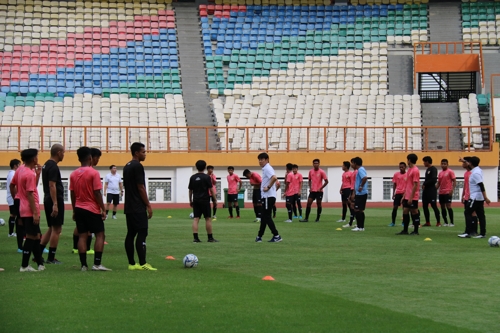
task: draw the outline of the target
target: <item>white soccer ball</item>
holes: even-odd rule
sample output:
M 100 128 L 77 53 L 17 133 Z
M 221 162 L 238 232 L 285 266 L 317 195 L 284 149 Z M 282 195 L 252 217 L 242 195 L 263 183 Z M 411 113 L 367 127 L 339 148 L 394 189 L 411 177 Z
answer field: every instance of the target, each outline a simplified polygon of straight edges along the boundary
M 189 216 L 191 219 L 194 219 L 194 214 L 192 211 Z
M 4 226 L 5 224 L 5 220 L 0 218 L 0 226 Z
M 488 244 L 492 247 L 499 247 L 500 245 L 500 237 L 496 236 L 491 236 L 488 241 Z
M 192 254 L 188 254 L 184 257 L 183 261 L 184 267 L 187 268 L 193 268 L 197 266 L 198 264 L 198 259 L 196 255 Z

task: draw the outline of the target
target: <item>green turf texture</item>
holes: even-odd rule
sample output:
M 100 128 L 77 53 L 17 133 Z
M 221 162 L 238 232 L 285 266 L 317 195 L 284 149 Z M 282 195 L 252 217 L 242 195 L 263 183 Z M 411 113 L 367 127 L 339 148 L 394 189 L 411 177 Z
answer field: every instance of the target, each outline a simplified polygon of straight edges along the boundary
M 7 227 L 0 228 L 0 266 L 7 270 L 1 273 L 0 304 L 0 332 L 345 332 L 498 332 L 499 304 L 498 268 L 500 248 L 489 248 L 486 239 L 461 239 L 456 236 L 464 230 L 462 209 L 455 208 L 456 228 L 422 228 L 419 237 L 394 235 L 401 227 L 388 227 L 390 209 L 367 209 L 366 232 L 336 231 L 342 224 L 333 222 L 339 218 L 340 209 L 325 209 L 320 223 L 282 223 L 287 218 L 283 208 L 278 210 L 277 227 L 284 240 L 280 243 L 267 243 L 272 236 L 267 230 L 263 243 L 254 243 L 259 224 L 253 222 L 253 209 L 243 209 L 241 220 L 228 220 L 226 209 L 218 209 L 219 219 L 214 222 L 214 234 L 220 243 L 207 243 L 204 227 L 200 224 L 201 244 L 193 244 L 189 209 L 155 210 L 147 241 L 149 263 L 158 268 L 156 272 L 128 271 L 123 242 L 126 231 L 124 215 L 119 211 L 117 220 L 107 219 L 106 224 L 107 244 L 103 256 L 103 262 L 112 272 L 80 272 L 78 255 L 71 254 L 73 224 L 67 211 L 57 257 L 64 265 L 48 265 L 45 272 L 20 273 L 21 254 L 16 253 L 15 238 L 7 238 Z M 487 209 L 488 235 L 500 235 L 499 209 Z M 189 253 L 197 254 L 200 266 L 192 269 L 182 268 L 182 258 Z M 274 277 L 276 281 L 261 281 L 266 274 Z M 164 260 L 167 255 L 175 256 L 176 261 Z M 93 263 L 93 256 L 88 255 L 88 263 Z M 314 207 L 310 219 L 316 218 Z M 432 241 L 423 241 L 428 236 Z

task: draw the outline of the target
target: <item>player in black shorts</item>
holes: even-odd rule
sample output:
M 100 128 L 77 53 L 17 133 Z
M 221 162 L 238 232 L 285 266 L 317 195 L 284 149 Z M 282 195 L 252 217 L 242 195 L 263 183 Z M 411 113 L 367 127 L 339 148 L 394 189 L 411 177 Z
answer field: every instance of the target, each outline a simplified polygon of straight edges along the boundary
M 244 169 L 243 176 L 249 179 L 250 184 L 252 187 L 252 201 L 254 210 L 255 218 L 254 222 L 261 222 L 262 205 L 261 200 L 261 195 L 260 188 L 262 180 L 261 176 L 258 173 L 250 171 L 249 169 Z
M 58 165 L 64 158 L 65 148 L 59 144 L 54 144 L 51 148 L 51 157 L 46 162 L 42 168 L 42 179 L 44 194 L 44 206 L 48 229 L 41 239 L 41 249 L 44 250 L 50 241 L 48 258 L 46 264 L 61 264 L 61 262 L 55 258 L 58 243 L 64 221 L 64 189 L 61 178 L 61 174 Z
M 425 220 L 425 223 L 420 226 L 427 227 L 431 226 L 430 219 L 430 215 L 428 206 L 430 204 L 434 212 L 437 223 L 436 224 L 437 227 L 441 226 L 440 219 L 440 213 L 436 203 L 437 197 L 437 190 L 435 186 L 437 181 L 438 176 L 438 172 L 436 168 L 432 164 L 432 158 L 429 156 L 425 156 L 423 159 L 424 166 L 427 168 L 425 174 L 425 178 L 424 182 L 422 186 L 422 202 Z
M 409 154 L 407 157 L 408 169 L 406 173 L 406 184 L 402 202 L 403 208 L 403 224 L 404 230 L 396 234 L 397 235 L 419 235 L 420 217 L 418 209 L 419 186 L 420 180 L 420 173 L 418 169 L 415 165 L 418 159 L 417 154 Z M 414 230 L 411 234 L 408 233 L 410 218 L 410 211 L 411 213 L 411 218 L 413 222 Z
M 198 160 L 195 165 L 198 171 L 199 172 L 190 177 L 189 186 L 188 184 L 190 205 L 193 209 L 193 214 L 194 218 L 192 227 L 193 231 L 194 243 L 200 243 L 201 241 L 198 236 L 198 226 L 200 218 L 203 215 L 205 219 L 208 238 L 208 242 L 219 242 L 213 238 L 211 215 L 210 198 L 211 196 L 216 205 L 217 201 L 213 187 L 211 177 L 204 173 L 207 163 L 202 160 Z
M 146 238 L 148 234 L 148 220 L 154 215 L 147 194 L 145 184 L 145 175 L 144 168 L 140 162 L 144 161 L 146 157 L 145 145 L 139 142 L 134 142 L 131 147 L 132 160 L 126 164 L 123 170 L 123 181 L 125 192 L 124 212 L 126 216 L 127 230 L 127 234 L 125 240 L 125 248 L 129 263 L 128 270 L 151 271 L 158 270 L 146 262 Z M 134 256 L 134 239 L 135 241 L 135 248 L 137 252 L 140 264 L 136 264 Z

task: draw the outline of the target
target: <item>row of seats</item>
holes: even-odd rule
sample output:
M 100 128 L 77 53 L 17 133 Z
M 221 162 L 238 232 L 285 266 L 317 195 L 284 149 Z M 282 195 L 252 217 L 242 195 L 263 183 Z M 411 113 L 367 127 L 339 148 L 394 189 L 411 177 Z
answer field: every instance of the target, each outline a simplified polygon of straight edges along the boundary
M 463 128 L 462 131 L 463 143 L 465 147 L 471 147 L 475 149 L 483 149 L 483 142 L 482 131 L 480 127 L 481 123 L 480 119 L 479 112 L 478 100 L 476 94 L 469 94 L 469 98 L 464 98 L 459 100 L 459 105 L 460 121 L 462 126 L 477 126 L 475 127 L 467 128 Z
M 320 51 L 326 49 L 330 52 L 338 48 L 361 48 L 363 42 L 385 42 L 392 36 L 391 42 L 409 42 L 423 40 L 427 40 L 427 7 L 423 5 L 416 5 L 419 9 L 412 9 L 412 6 L 389 6 L 387 12 L 392 14 L 385 17 L 373 16 L 373 11 L 366 17 L 363 11 L 358 11 L 364 15 L 356 16 L 356 7 L 352 6 L 353 15 L 348 15 L 349 11 L 345 11 L 345 15 L 338 17 L 334 16 L 334 12 L 326 12 L 326 9 L 318 10 L 319 5 L 313 8 L 307 7 L 277 7 L 277 9 L 265 11 L 259 6 L 247 6 L 246 11 L 230 12 L 235 17 L 225 18 L 220 18 L 209 16 L 200 16 L 205 55 L 223 55 L 230 56 L 233 50 L 257 49 L 264 43 L 280 43 L 286 38 L 314 37 L 321 32 L 320 39 L 327 45 L 321 46 Z M 330 6 L 337 9 L 342 6 Z M 339 45 L 328 45 L 333 42 Z M 419 31 L 415 35 L 412 31 Z
M 468 2 L 466 3 L 462 3 L 462 26 L 463 40 L 467 42 L 472 41 L 479 41 L 485 45 L 498 45 L 500 42 L 500 2 Z
M 210 93 L 213 99 L 219 94 L 239 96 L 254 95 L 322 95 L 330 94 L 339 95 L 386 95 L 388 77 L 387 66 L 386 45 L 379 48 L 366 48 L 362 51 L 355 50 L 354 54 L 326 57 L 306 57 L 305 63 L 288 63 L 286 69 L 279 70 L 275 69 L 259 71 L 245 68 L 234 70 L 229 69 L 227 78 L 221 68 L 207 70 Z
M 310 96 L 299 95 L 295 97 L 283 96 L 248 96 L 242 99 L 231 97 L 214 99 L 214 109 L 219 127 L 229 126 L 227 133 L 223 130 L 219 130 L 222 149 L 225 149 L 226 140 L 232 149 L 247 149 L 247 141 L 251 150 L 284 149 L 338 150 L 391 149 L 421 149 L 421 110 L 419 96 L 402 95 L 374 96 Z M 311 126 L 311 129 L 275 128 L 271 129 L 259 128 L 270 126 Z M 231 129 L 236 126 L 256 126 L 255 130 L 251 128 L 248 139 L 245 130 Z M 338 126 L 339 128 L 320 129 L 319 126 Z M 391 129 L 376 129 L 375 126 L 395 127 Z M 405 131 L 401 126 L 416 126 Z M 409 144 L 408 148 L 404 146 L 405 139 Z M 368 127 L 366 134 L 364 127 Z
M 322 5 L 326 6 L 330 5 L 336 1 L 329 0 L 209 0 L 208 3 L 214 3 L 217 5 L 237 5 L 241 6 L 250 5 L 277 5 L 281 6 L 288 5 L 286 6 L 315 5 Z M 384 5 L 393 4 L 426 4 L 430 0 L 350 0 L 349 2 L 354 5 L 377 5 L 386 4 Z

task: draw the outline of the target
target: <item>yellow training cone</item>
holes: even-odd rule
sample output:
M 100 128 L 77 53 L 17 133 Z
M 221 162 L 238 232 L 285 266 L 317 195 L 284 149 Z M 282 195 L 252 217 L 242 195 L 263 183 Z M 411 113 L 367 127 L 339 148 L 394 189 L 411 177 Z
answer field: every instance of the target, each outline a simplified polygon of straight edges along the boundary
M 339 231 L 342 231 L 342 228 L 338 228 L 335 230 Z
M 172 218 L 172 216 L 167 216 L 167 218 Z
M 432 239 L 430 238 L 425 238 L 424 241 L 432 241 Z

